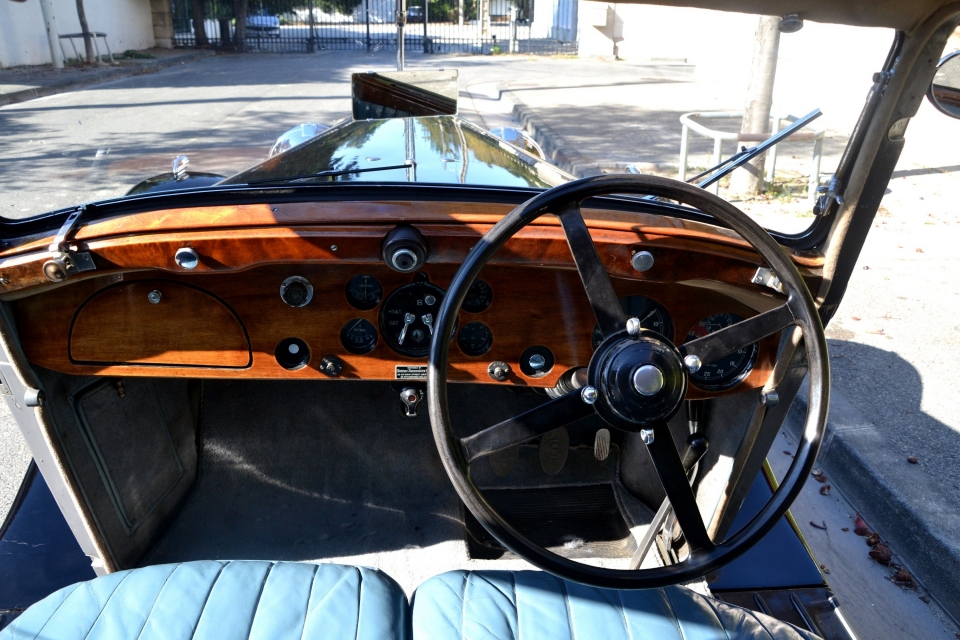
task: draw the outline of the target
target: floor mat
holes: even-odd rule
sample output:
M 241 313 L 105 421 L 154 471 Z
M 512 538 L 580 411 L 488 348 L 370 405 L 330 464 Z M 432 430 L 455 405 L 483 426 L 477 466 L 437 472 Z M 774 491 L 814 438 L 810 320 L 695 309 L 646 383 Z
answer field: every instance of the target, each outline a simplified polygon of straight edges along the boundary
M 621 513 L 612 484 L 600 484 L 587 486 L 526 489 L 487 489 L 483 495 L 499 514 L 533 542 L 570 558 L 604 558 L 631 557 L 636 549 L 636 543 Z M 466 517 L 469 550 L 471 558 L 494 559 L 503 557 L 506 551 L 479 523 L 468 511 Z

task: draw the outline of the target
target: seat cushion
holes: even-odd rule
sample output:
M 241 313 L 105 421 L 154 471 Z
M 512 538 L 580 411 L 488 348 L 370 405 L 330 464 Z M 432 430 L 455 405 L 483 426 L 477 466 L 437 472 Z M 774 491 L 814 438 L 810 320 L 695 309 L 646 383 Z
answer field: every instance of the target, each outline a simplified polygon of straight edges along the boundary
M 65 587 L 30 607 L 0 634 L 0 640 L 41 638 L 45 640 L 96 639 L 243 639 L 404 639 L 408 637 L 408 603 L 402 590 L 389 576 L 372 569 L 329 564 L 253 561 L 202 561 L 152 566 L 119 572 Z
M 412 619 L 414 640 L 594 640 L 819 640 L 815 636 L 773 618 L 708 598 L 683 587 L 630 591 L 603 590 L 565 581 L 543 572 L 453 571 L 432 578 L 420 586 L 414 595 Z

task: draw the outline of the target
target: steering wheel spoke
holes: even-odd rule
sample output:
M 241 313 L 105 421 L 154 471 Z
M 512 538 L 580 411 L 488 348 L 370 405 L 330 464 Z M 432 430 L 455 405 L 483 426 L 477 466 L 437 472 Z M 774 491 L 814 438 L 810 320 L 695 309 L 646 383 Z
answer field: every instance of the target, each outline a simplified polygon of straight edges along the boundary
M 652 428 L 653 438 L 647 445 L 655 469 L 679 524 L 692 551 L 710 550 L 714 545 L 707 532 L 685 469 L 667 423 L 658 423 Z
M 475 434 L 461 439 L 461 447 L 468 463 L 480 458 L 522 443 L 593 414 L 594 408 L 582 400 L 580 391 L 574 391 L 549 401 L 531 410 L 487 428 Z
M 702 364 L 707 364 L 750 345 L 762 339 L 797 323 L 796 318 L 788 302 L 782 305 L 682 345 L 679 349 L 684 356 L 696 356 Z
M 586 292 L 602 333 L 605 338 L 616 332 L 625 329 L 626 317 L 588 229 L 584 221 L 578 204 L 572 203 L 557 214 L 559 218 Z

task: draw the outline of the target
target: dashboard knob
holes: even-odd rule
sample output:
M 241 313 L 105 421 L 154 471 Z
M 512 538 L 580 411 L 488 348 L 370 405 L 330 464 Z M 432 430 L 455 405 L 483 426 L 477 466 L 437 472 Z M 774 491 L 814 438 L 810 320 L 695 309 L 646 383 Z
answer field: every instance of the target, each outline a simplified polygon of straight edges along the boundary
M 313 288 L 311 284 L 307 279 L 300 276 L 291 276 L 284 280 L 281 285 L 280 292 L 281 299 L 290 306 L 296 308 L 303 307 L 310 303 L 313 297 Z
M 174 257 L 177 265 L 184 269 L 191 270 L 197 267 L 199 263 L 199 254 L 193 249 L 188 247 L 184 247 L 177 250 Z
M 400 225 L 389 232 L 384 239 L 381 249 L 382 258 L 385 264 L 395 271 L 406 273 L 414 271 L 422 267 L 426 261 L 428 253 L 427 243 L 422 234 L 414 227 L 407 225 Z

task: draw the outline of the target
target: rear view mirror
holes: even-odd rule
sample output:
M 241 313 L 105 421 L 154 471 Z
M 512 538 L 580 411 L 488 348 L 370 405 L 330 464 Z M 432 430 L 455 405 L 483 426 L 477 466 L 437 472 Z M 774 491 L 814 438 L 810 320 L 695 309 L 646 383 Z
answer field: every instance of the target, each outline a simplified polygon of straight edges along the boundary
M 453 115 L 457 114 L 458 70 L 417 70 L 379 73 L 372 72 L 352 74 L 353 117 L 357 120 L 385 118 Z
M 927 93 L 927 98 L 941 112 L 954 118 L 960 118 L 960 51 L 955 51 L 942 59 Z

